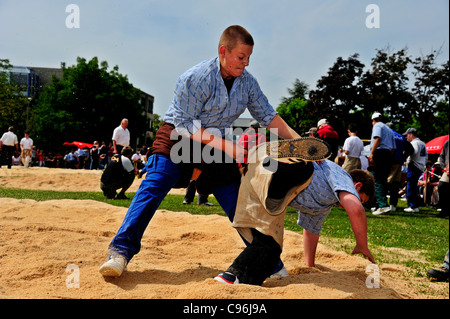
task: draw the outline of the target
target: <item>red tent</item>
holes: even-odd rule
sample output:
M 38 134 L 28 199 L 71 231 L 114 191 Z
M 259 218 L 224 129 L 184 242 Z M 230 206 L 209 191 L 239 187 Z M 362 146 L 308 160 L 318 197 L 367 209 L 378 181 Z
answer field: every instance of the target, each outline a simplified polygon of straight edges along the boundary
M 426 148 L 428 153 L 431 154 L 440 154 L 443 148 L 444 143 L 449 139 L 449 135 L 444 135 L 446 136 L 442 136 L 435 138 L 427 143 L 426 144 Z
M 86 143 L 82 142 L 74 141 L 72 142 L 64 142 L 63 146 L 64 145 L 72 145 L 76 146 L 81 149 L 86 147 L 88 148 L 92 148 L 93 144 Z

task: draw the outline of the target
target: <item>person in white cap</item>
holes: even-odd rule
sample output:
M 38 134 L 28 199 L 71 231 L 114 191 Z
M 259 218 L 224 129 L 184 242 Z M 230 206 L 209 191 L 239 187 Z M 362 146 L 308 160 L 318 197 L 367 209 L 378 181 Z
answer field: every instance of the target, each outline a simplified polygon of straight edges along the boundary
M 327 119 L 322 119 L 318 122 L 317 127 L 317 133 L 319 137 L 320 138 L 329 144 L 332 151 L 332 155 L 329 159 L 332 161 L 334 161 L 337 155 L 338 149 L 339 140 L 339 136 L 338 134 L 329 123 Z
M 407 170 L 407 179 L 406 196 L 409 208 L 404 209 L 405 212 L 419 212 L 419 203 L 418 186 L 417 188 L 418 181 L 422 173 L 424 172 L 428 158 L 428 154 L 427 152 L 425 143 L 418 138 L 416 129 L 411 127 L 403 134 L 413 147 L 415 151 L 408 157 L 407 162 L 408 169 Z
M 387 180 L 391 169 L 393 154 L 396 148 L 394 136 L 393 132 L 387 125 L 382 122 L 382 114 L 376 111 L 372 116 L 372 124 L 373 126 L 371 139 L 369 161 L 369 168 L 374 176 L 375 182 L 375 195 L 377 207 L 373 212 L 374 215 L 382 214 L 390 211 L 391 210 L 387 200 L 388 184 Z

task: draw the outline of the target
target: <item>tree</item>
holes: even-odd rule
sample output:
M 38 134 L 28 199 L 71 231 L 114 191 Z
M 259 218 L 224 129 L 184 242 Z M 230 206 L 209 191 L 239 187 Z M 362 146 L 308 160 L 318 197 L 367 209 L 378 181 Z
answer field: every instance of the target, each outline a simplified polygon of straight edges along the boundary
M 281 98 L 281 104 L 277 107 L 277 111 L 280 117 L 282 117 L 291 128 L 301 135 L 308 130 L 312 126 L 314 126 L 314 122 L 311 118 L 310 110 L 308 104 L 307 100 L 307 96 L 309 92 L 308 85 L 297 78 L 294 82 L 292 89 L 288 88 L 287 90 L 290 96 Z
M 104 61 L 99 64 L 98 58 L 94 57 L 88 62 L 83 58 L 77 58 L 77 65 L 63 69 L 62 80 L 53 76 L 51 85 L 47 86 L 41 94 L 34 109 L 34 120 L 33 131 L 35 138 L 41 146 L 47 150 L 56 150 L 66 141 L 78 140 L 91 143 L 95 140 L 110 142 L 114 128 L 118 126 L 123 118 L 128 118 L 130 123 L 129 129 L 132 138 L 140 137 L 145 131 L 146 119 L 143 113 L 144 109 L 140 102 L 140 91 L 132 86 L 125 75 L 120 74 L 118 65 L 108 72 L 108 64 Z
M 407 50 L 403 49 L 393 53 L 389 53 L 389 48 L 382 50 L 377 50 L 376 56 L 372 60 L 371 65 L 371 69 L 365 72 L 361 79 L 361 86 L 365 92 L 362 95 L 363 100 L 362 104 L 364 111 L 364 115 L 368 118 L 376 111 L 386 114 L 390 121 L 395 122 L 403 122 L 409 115 L 410 110 L 414 105 L 414 99 L 408 89 L 408 83 L 409 79 L 407 70 L 412 60 L 407 54 Z
M 413 63 L 414 67 L 413 73 L 415 77 L 414 85 L 411 90 L 415 100 L 415 107 L 409 113 L 409 118 L 415 119 L 415 126 L 419 131 L 422 139 L 426 141 L 430 140 L 435 137 L 441 135 L 448 134 L 448 120 L 449 74 L 449 61 L 439 67 L 436 64 L 436 58 L 439 52 L 435 51 L 426 56 L 416 58 Z M 443 129 L 447 126 L 447 130 Z
M 329 69 L 327 75 L 321 77 L 316 84 L 317 89 L 310 92 L 310 105 L 312 109 L 312 114 L 316 121 L 326 117 L 341 138 L 346 137 L 349 119 L 354 113 L 360 111 L 363 100 L 362 99 L 361 77 L 363 73 L 364 64 L 360 62 L 358 54 L 353 54 L 347 60 L 340 57 L 337 60 Z
M 19 130 L 25 130 L 26 124 L 26 112 L 28 104 L 28 100 L 22 93 L 22 88 L 17 83 L 11 82 L 9 72 L 12 67 L 8 59 L 0 59 L 0 129 L 6 130 L 10 126 L 15 126 L 16 132 Z
M 294 82 L 293 85 L 293 89 L 288 88 L 287 90 L 290 96 L 288 97 L 282 97 L 281 100 L 281 104 L 288 105 L 293 100 L 297 98 L 304 99 L 306 100 L 309 92 L 309 87 L 305 82 L 301 81 L 297 78 Z
M 289 126 L 299 134 L 302 135 L 310 128 L 315 125 L 314 121 L 310 115 L 308 104 L 306 100 L 299 98 L 293 98 L 288 105 L 282 104 L 278 105 L 277 111 L 280 117 L 284 119 Z

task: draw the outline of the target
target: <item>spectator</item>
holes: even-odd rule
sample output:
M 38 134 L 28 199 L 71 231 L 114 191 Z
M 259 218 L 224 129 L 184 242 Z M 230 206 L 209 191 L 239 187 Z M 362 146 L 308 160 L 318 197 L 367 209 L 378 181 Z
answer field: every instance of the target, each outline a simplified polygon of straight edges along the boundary
M 32 155 L 33 149 L 33 140 L 29 137 L 29 133 L 25 131 L 25 137 L 21 139 L 20 143 L 21 151 L 22 162 L 25 168 L 29 168 L 32 159 L 33 153 Z
M 418 190 L 418 182 L 421 175 L 425 170 L 428 156 L 425 143 L 417 137 L 417 130 L 414 128 L 410 128 L 402 135 L 406 136 L 406 139 L 410 142 L 414 149 L 414 152 L 408 157 L 407 162 L 407 179 L 406 196 L 408 203 L 409 207 L 404 209 L 405 212 L 419 212 L 419 206 L 420 204 Z
M 136 150 L 135 154 L 132 155 L 131 159 L 134 167 L 140 170 L 141 169 L 145 166 L 143 165 L 142 160 L 142 155 L 141 155 L 139 150 Z
M 447 140 L 444 145 L 441 153 L 439 157 L 439 162 L 443 172 L 438 185 L 439 199 L 439 208 L 440 210 L 439 217 L 444 217 L 449 216 L 449 141 Z
M 90 159 L 91 157 L 90 168 L 92 170 L 97 170 L 99 167 L 100 156 L 99 145 L 98 141 L 94 141 L 92 148 L 90 150 Z
M 107 165 L 109 161 L 109 147 L 107 146 L 106 145 L 105 141 L 102 141 L 102 143 L 100 147 L 99 148 L 99 156 L 100 162 L 99 167 L 100 169 L 104 169 Z
M 43 150 L 39 149 L 37 149 L 36 152 L 36 158 L 38 162 L 38 166 L 40 167 L 44 167 L 45 165 L 45 154 Z
M 349 137 L 345 141 L 342 150 L 342 152 L 346 155 L 342 166 L 348 173 L 355 169 L 361 169 L 361 161 L 360 157 L 364 149 L 364 145 L 361 139 L 357 136 L 358 130 L 357 125 L 351 122 L 348 126 L 348 131 Z
M 114 155 L 111 159 L 111 161 L 104 171 L 101 177 L 101 181 L 100 186 L 103 192 L 104 196 L 110 199 L 128 199 L 125 193 L 132 184 L 136 175 L 137 171 L 134 167 L 130 159 L 132 154 L 132 149 L 127 146 L 122 149 L 121 155 Z M 121 190 L 118 195 L 116 191 L 121 188 Z
M 22 165 L 21 160 L 20 152 L 19 151 L 15 151 L 13 156 L 12 159 L 12 165 L 15 166 L 20 166 Z
M 396 148 L 394 153 L 390 172 L 388 178 L 388 186 L 390 197 L 390 207 L 391 211 L 396 211 L 399 197 L 399 192 L 402 185 L 403 175 L 402 168 L 408 156 L 413 152 L 413 148 L 411 144 L 407 141 L 405 137 L 397 132 L 393 128 L 393 123 L 387 123 L 386 125 L 391 129 L 394 135 L 395 144 Z
M 128 128 L 127 130 L 128 124 L 128 119 L 124 118 L 121 122 L 121 123 L 113 132 L 112 140 L 113 142 L 113 148 L 114 154 L 121 154 L 121 151 L 123 147 L 129 146 L 130 140 L 130 134 Z
M 372 116 L 372 124 L 373 126 L 371 140 L 371 148 L 369 158 L 369 169 L 374 176 L 375 182 L 375 196 L 377 208 L 373 209 L 373 214 L 376 215 L 382 214 L 391 211 L 387 201 L 388 184 L 387 180 L 391 169 L 392 161 L 392 154 L 396 147 L 392 130 L 382 122 L 382 115 L 376 111 Z
M 261 133 L 260 127 L 261 127 L 258 121 L 254 120 L 252 120 L 250 124 L 250 126 L 241 136 L 238 141 L 238 144 L 242 145 L 244 149 L 248 152 L 249 150 L 257 145 L 266 142 L 265 129 L 263 133 L 262 131 Z M 248 163 L 247 162 L 248 159 L 246 154 L 244 157 L 244 163 Z
M 0 169 L 2 165 L 3 162 L 7 165 L 8 169 L 11 169 L 12 161 L 12 157 L 14 153 L 14 150 L 18 150 L 18 141 L 17 136 L 13 133 L 14 129 L 11 125 L 8 129 L 8 132 L 5 132 L 0 140 Z
M 53 153 L 54 152 L 49 152 L 46 159 L 46 166 L 52 168 L 58 167 L 57 166 L 57 160 Z
M 330 156 L 329 160 L 334 161 L 338 153 L 339 141 L 339 136 L 338 134 L 329 123 L 327 119 L 322 119 L 318 122 L 317 126 L 318 128 L 317 133 L 319 137 L 329 144 L 332 151 L 332 155 Z
M 77 161 L 77 160 L 73 153 L 73 150 L 69 150 L 64 157 L 65 167 L 66 168 L 73 169 L 76 167 Z
M 317 127 L 313 127 L 307 132 L 305 132 L 306 135 L 310 137 L 320 138 L 319 137 L 319 136 L 317 132 Z

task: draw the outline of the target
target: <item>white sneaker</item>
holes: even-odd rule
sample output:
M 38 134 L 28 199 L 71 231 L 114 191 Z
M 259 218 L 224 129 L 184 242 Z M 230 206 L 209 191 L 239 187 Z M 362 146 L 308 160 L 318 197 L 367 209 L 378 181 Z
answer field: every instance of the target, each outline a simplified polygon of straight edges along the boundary
M 389 207 L 381 207 L 383 208 L 379 208 L 371 213 L 374 215 L 380 215 L 387 212 L 391 211 L 391 208 Z
M 397 208 L 396 206 L 390 205 L 390 209 L 393 213 L 394 212 L 398 209 Z
M 411 213 L 412 212 L 417 213 L 419 212 L 419 208 L 415 208 L 407 207 L 409 208 L 405 208 L 404 211 L 407 212 Z
M 121 275 L 126 268 L 127 262 L 124 256 L 117 256 L 116 257 L 112 257 L 100 267 L 99 271 L 103 276 L 108 277 L 117 277 L 121 276 Z
M 286 268 L 283 266 L 284 267 L 277 272 L 271 275 L 270 278 L 280 279 L 281 278 L 290 276 L 289 275 L 289 274 Z

